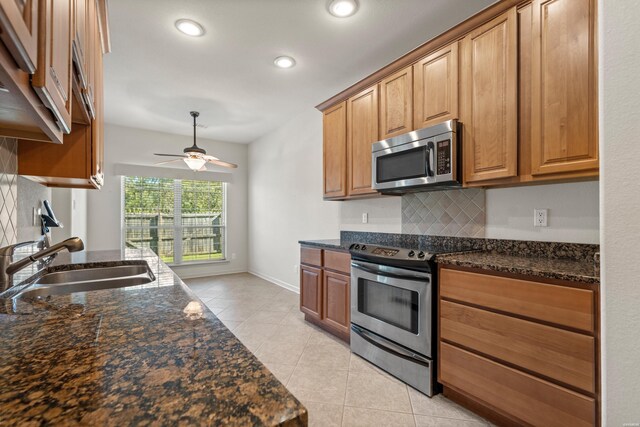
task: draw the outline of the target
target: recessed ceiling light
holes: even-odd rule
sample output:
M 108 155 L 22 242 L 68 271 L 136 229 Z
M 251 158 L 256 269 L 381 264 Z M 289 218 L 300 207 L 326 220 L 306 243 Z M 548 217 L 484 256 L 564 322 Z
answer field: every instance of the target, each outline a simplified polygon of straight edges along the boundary
M 197 22 L 189 19 L 180 19 L 175 22 L 175 27 L 181 32 L 189 36 L 198 37 L 204 35 L 205 31 L 203 26 Z
M 358 4 L 357 0 L 332 0 L 329 4 L 328 8 L 330 13 L 335 16 L 341 18 L 348 17 L 352 15 L 356 12 L 358 8 Z
M 277 67 L 282 68 L 292 68 L 296 64 L 295 60 L 291 57 L 287 56 L 280 56 L 276 58 L 275 57 L 274 63 Z

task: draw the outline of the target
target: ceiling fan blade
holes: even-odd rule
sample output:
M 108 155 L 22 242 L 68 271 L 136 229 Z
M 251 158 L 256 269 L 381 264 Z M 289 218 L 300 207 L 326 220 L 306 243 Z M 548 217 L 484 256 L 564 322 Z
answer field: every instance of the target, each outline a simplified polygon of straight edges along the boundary
M 207 162 L 220 166 L 228 168 L 236 168 L 239 167 L 235 164 L 216 159 L 208 158 L 207 157 Z M 210 157 L 212 156 L 207 156 Z
M 179 159 L 175 159 L 154 163 L 154 165 L 159 165 L 166 164 L 174 162 L 182 161 L 183 159 L 181 158 L 177 158 Z
M 189 157 L 187 155 L 183 154 L 168 154 L 158 153 L 154 153 L 154 155 L 159 156 L 177 157 L 181 157 L 181 158 L 185 157 Z

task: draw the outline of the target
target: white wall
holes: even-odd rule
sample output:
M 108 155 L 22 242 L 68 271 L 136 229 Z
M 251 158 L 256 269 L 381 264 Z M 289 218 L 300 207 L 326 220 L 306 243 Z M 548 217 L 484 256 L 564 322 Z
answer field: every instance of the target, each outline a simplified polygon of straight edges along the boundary
M 310 108 L 275 131 L 251 144 L 249 150 L 249 214 L 250 260 L 249 271 L 286 286 L 298 288 L 299 245 L 297 241 L 303 239 L 339 238 L 340 203 L 323 201 L 322 194 L 322 114 Z
M 64 228 L 50 228 L 52 242 L 58 242 L 71 237 L 80 237 L 84 242 L 86 247 L 90 246 L 87 236 L 87 190 L 81 189 L 51 188 L 51 201 L 53 209 L 57 219 L 63 224 Z
M 485 194 L 486 206 L 486 215 L 485 234 L 487 238 L 591 243 L 597 244 L 599 240 L 599 206 L 598 181 L 591 182 L 537 185 L 532 186 L 495 189 L 488 189 Z M 533 227 L 533 211 L 537 208 L 548 209 L 548 227 Z
M 640 192 L 638 188 L 638 162 L 640 158 L 640 103 L 637 98 L 640 93 L 640 51 L 637 46 L 640 39 L 640 8 L 635 1 L 611 1 L 599 0 L 600 49 L 599 62 L 601 184 L 600 189 L 602 270 L 601 279 L 603 396 L 603 426 L 639 425 L 640 420 L 640 293 Z
M 290 288 L 298 289 L 299 240 L 312 239 L 330 239 L 339 238 L 340 230 L 352 230 L 397 233 L 401 232 L 400 197 L 390 197 L 342 202 L 322 201 L 322 114 L 313 108 L 309 108 L 275 131 L 252 143 L 249 148 L 249 220 L 250 260 L 249 271 Z M 362 224 L 362 213 L 368 213 L 368 224 Z
M 105 127 L 105 183 L 102 190 L 88 192 L 88 250 L 120 249 L 121 240 L 121 177 L 114 175 L 114 165 L 120 163 L 151 165 L 160 160 L 152 154 L 156 152 L 171 153 L 181 153 L 183 148 L 192 144 L 192 137 L 176 135 L 111 125 Z M 210 154 L 231 162 L 238 164 L 238 169 L 234 170 L 232 182 L 228 184 L 227 213 L 227 248 L 228 262 L 200 264 L 188 266 L 176 266 L 174 269 L 179 276 L 184 278 L 236 272 L 247 271 L 248 262 L 247 243 L 247 145 L 199 139 L 198 144 Z M 231 259 L 234 253 L 237 259 Z
M 386 196 L 374 199 L 351 200 L 340 203 L 340 229 L 342 230 L 390 233 L 401 233 L 401 196 Z M 363 212 L 368 214 L 368 222 L 364 225 L 362 221 Z

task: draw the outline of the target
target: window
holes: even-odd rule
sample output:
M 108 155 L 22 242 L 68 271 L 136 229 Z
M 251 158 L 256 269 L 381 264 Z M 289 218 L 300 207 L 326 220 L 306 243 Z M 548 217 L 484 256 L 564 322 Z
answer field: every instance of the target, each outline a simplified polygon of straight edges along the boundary
M 122 183 L 124 228 L 123 233 L 123 247 L 150 248 L 164 261 L 170 264 L 181 264 L 200 261 L 225 260 L 226 229 L 225 225 L 226 183 L 216 182 L 184 180 L 166 178 L 124 177 Z

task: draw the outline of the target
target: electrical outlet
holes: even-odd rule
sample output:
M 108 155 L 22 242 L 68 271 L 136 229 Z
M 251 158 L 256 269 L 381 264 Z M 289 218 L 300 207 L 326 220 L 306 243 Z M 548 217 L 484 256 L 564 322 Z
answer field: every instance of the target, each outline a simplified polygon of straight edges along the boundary
M 368 213 L 363 213 L 362 216 L 362 223 L 364 224 L 368 223 Z
M 547 221 L 548 213 L 548 209 L 534 209 L 534 227 L 546 227 L 548 226 Z
M 299 271 L 299 266 L 300 265 L 296 264 L 294 266 L 294 273 L 296 273 L 296 275 Z
M 234 260 L 236 259 L 236 253 L 232 253 L 231 259 Z

